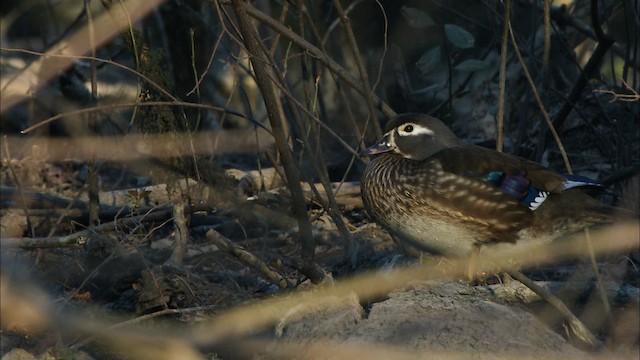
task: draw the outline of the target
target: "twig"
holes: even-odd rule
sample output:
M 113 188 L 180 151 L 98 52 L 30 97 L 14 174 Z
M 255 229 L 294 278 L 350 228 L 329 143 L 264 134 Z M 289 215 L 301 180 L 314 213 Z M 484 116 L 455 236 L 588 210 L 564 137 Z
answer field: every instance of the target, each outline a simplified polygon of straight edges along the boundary
M 561 300 L 544 288 L 540 286 L 519 271 L 515 270 L 508 271 L 512 277 L 531 289 L 533 291 L 545 300 L 552 306 L 561 313 L 564 318 L 569 322 L 569 325 L 574 334 L 582 341 L 594 348 L 599 348 L 602 344 L 589 330 L 564 304 Z
M 314 153 L 314 146 L 309 138 L 318 138 L 317 130 L 314 127 L 310 128 L 311 134 L 307 136 L 306 131 L 299 132 L 305 145 L 304 150 L 306 154 L 311 161 L 312 166 L 320 179 L 325 196 L 323 198 L 313 182 L 307 182 L 307 188 L 310 188 L 313 193 L 320 203 L 323 208 L 327 211 L 337 227 L 345 247 L 346 256 L 350 257 L 353 265 L 355 265 L 357 252 L 357 244 L 352 238 L 345 225 L 341 215 L 338 210 L 337 202 L 330 182 L 326 164 L 322 151 Z M 286 95 L 288 99 L 293 100 L 297 104 L 299 103 L 288 89 L 283 89 L 283 93 Z M 299 107 L 313 118 L 316 116 L 303 106 Z M 275 81 L 274 82 L 280 89 L 284 86 Z M 298 120 L 298 126 L 302 129 L 302 124 Z
M 585 238 L 585 242 L 588 248 L 589 258 L 595 278 L 597 286 L 597 291 L 605 313 L 605 317 L 609 327 L 609 330 L 613 331 L 614 322 L 611 308 L 604 285 L 602 279 L 598 265 L 596 261 L 596 256 L 595 252 L 593 248 L 593 242 L 591 237 L 589 228 L 585 228 L 584 231 Z
M 87 189 L 89 200 L 89 226 L 95 226 L 99 224 L 99 210 L 100 206 L 98 194 L 98 166 L 96 163 L 96 159 L 92 157 L 87 164 L 88 170 Z M 88 34 L 88 40 L 90 49 L 91 57 L 96 58 L 95 26 L 89 0 L 84 0 L 84 6 L 86 10 Z M 97 82 L 97 63 L 95 59 L 90 61 L 91 67 L 90 75 L 91 91 L 89 104 L 93 105 L 97 104 L 98 93 Z M 97 112 L 89 112 L 87 115 L 87 121 L 88 133 L 95 133 L 97 122 Z
M 10 171 L 12 177 L 17 187 L 17 192 L 20 198 L 20 205 L 25 214 L 27 226 L 30 236 L 34 238 L 35 234 L 30 215 L 29 211 L 29 207 L 26 200 L 25 194 L 21 186 L 21 182 L 16 173 L 12 163 L 12 159 L 8 144 L 7 137 L 5 134 L 3 143 L 5 149 L 6 161 L 8 167 Z
M 261 49 L 255 28 L 248 13 L 253 7 L 241 0 L 233 0 L 232 4 L 237 17 L 240 30 L 244 38 L 244 44 L 250 56 L 258 86 L 261 90 L 278 150 L 281 157 L 287 180 L 293 198 L 292 211 L 298 223 L 301 239 L 302 257 L 307 265 L 301 270 L 314 282 L 322 282 L 324 278 L 324 272 L 318 271 L 318 267 L 315 261 L 315 244 L 312 234 L 310 221 L 306 209 L 303 193 L 299 181 L 299 177 L 285 134 L 285 118 L 281 101 L 271 79 L 273 75 L 271 69 L 267 67 L 268 59 Z
M 353 265 L 355 265 L 357 254 L 357 244 L 352 238 L 344 223 L 342 216 L 339 212 L 337 204 L 329 178 L 326 165 L 322 151 L 315 153 L 314 149 L 318 147 L 310 139 L 317 139 L 319 136 L 315 127 L 309 127 L 310 134 L 305 130 L 300 131 L 299 134 L 305 146 L 303 148 L 323 186 L 328 201 L 321 197 L 319 192 L 314 183 L 309 182 L 308 186 L 321 204 L 321 205 L 329 214 L 337 227 L 344 245 L 346 256 L 350 258 Z M 303 124 L 297 110 L 301 109 L 312 118 L 316 120 L 316 116 L 296 99 L 286 87 L 286 82 L 281 73 L 277 73 L 278 78 L 273 78 L 271 83 L 280 89 L 287 98 L 295 104 L 299 104 L 298 107 L 291 107 L 294 116 L 293 117 L 299 129 L 304 129 L 308 127 Z M 270 56 L 266 52 L 266 56 Z M 353 151 L 350 147 L 349 150 Z M 322 123 L 317 120 L 318 123 Z
M 251 188 L 276 193 L 284 191 L 279 188 L 284 182 L 279 172 L 274 168 L 266 168 L 261 171 L 256 170 L 246 171 L 235 169 L 228 169 L 226 173 L 239 181 L 250 182 Z M 331 182 L 330 187 L 336 199 L 337 204 L 348 207 L 362 208 L 362 201 L 360 195 L 360 182 Z M 304 182 L 301 184 L 306 198 L 310 199 L 315 196 L 309 184 Z M 313 186 L 317 188 L 320 196 L 328 201 L 327 191 L 323 189 L 323 184 L 317 183 Z
M 64 236 L 56 237 L 32 238 L 6 238 L 2 240 L 2 246 L 17 247 L 25 249 L 47 248 L 58 247 L 70 247 L 81 246 L 85 244 L 88 237 L 96 233 L 114 230 L 120 227 L 134 225 L 143 222 L 165 220 L 171 217 L 171 209 L 163 209 L 142 215 L 118 219 L 112 222 L 106 223 Z
M 69 206 L 75 208 L 84 210 L 88 209 L 86 202 L 79 200 L 74 200 L 49 194 L 29 191 L 22 192 L 18 189 L 11 187 L 0 187 L 0 197 L 2 197 L 2 207 L 20 207 L 19 202 L 16 206 L 13 202 L 12 198 L 16 196 L 24 196 L 24 201 L 29 204 L 29 208 L 63 208 Z
M 271 282 L 277 285 L 282 289 L 291 288 L 292 284 L 288 282 L 286 278 L 266 264 L 265 262 L 259 259 L 254 255 L 246 250 L 241 246 L 235 244 L 229 239 L 225 237 L 215 230 L 212 229 L 207 231 L 206 235 L 207 239 L 214 243 L 219 249 L 228 253 L 234 256 L 243 262 L 255 268 L 268 278 Z
M 319 40 L 322 47 L 324 48 L 331 34 L 337 27 L 341 19 L 337 18 L 336 20 L 335 18 L 327 28 L 324 35 L 321 39 L 319 37 L 318 40 Z M 347 15 L 351 13 L 358 5 L 364 2 L 364 0 L 358 0 L 351 2 L 348 7 L 343 12 Z
M 200 90 L 200 83 L 209 67 L 212 62 L 215 52 L 211 54 L 207 68 L 203 71 L 203 75 L 199 80 L 198 73 L 198 68 L 196 64 L 196 53 L 195 36 L 195 32 L 193 28 L 189 30 L 190 38 L 190 48 L 191 52 L 190 56 L 191 60 L 191 68 L 193 72 L 195 84 L 193 88 L 187 93 L 187 97 L 193 94 L 195 89 L 196 98 L 196 102 L 201 102 L 202 100 Z M 202 115 L 202 111 L 198 111 L 197 118 L 193 127 L 195 129 L 199 129 Z M 220 41 L 220 37 L 218 37 L 218 42 Z
M 373 93 L 369 83 L 369 79 L 367 74 L 353 30 L 351 26 L 350 20 L 343 8 L 339 0 L 333 0 L 334 6 L 343 24 L 346 36 L 352 50 L 362 83 L 363 92 L 369 108 L 369 116 L 365 124 L 365 130 L 366 130 L 370 121 L 372 120 L 374 127 L 376 137 L 382 136 L 382 130 L 379 123 L 375 118 L 375 113 L 376 115 L 374 104 Z
M 599 71 L 599 66 L 610 47 L 614 44 L 615 40 L 611 37 L 603 32 L 598 17 L 598 0 L 591 0 L 591 11 L 592 25 L 594 29 L 598 43 L 595 50 L 582 70 L 582 75 L 579 76 L 570 93 L 567 101 L 565 101 L 562 107 L 556 115 L 553 121 L 554 128 L 561 127 L 578 99 L 583 90 L 586 86 L 590 77 Z
M 499 75 L 499 86 L 498 109 L 496 118 L 497 122 L 497 129 L 496 150 L 502 153 L 503 149 L 504 114 L 505 91 L 506 75 L 507 53 L 508 47 L 511 10 L 511 0 L 505 0 L 504 4 L 503 30 L 501 46 L 501 59 Z
M 220 305 L 209 305 L 207 306 L 202 306 L 178 309 L 174 309 L 168 308 L 147 314 L 139 316 L 135 318 L 118 323 L 107 327 L 108 330 L 113 330 L 133 325 L 138 324 L 144 321 L 167 315 L 184 314 L 216 309 Z M 96 334 L 69 346 L 72 349 L 77 349 L 88 344 L 96 339 Z
M 579 32 L 594 40 L 598 40 L 596 35 L 592 28 L 570 14 L 567 10 L 567 6 L 563 5 L 559 6 L 551 6 L 551 17 L 554 21 L 556 23 L 562 26 L 569 26 L 575 29 Z M 623 58 L 627 57 L 628 52 L 617 43 L 612 44 L 612 49 L 615 54 Z M 520 3 L 534 8 L 541 9 L 541 5 L 539 1 L 535 0 L 519 0 Z M 640 68 L 640 63 L 637 58 L 635 62 L 630 62 L 629 64 L 632 68 L 636 69 Z
M 47 159 L 52 162 L 84 161 L 93 157 L 107 161 L 127 161 L 136 160 L 151 161 L 161 158 L 188 156 L 193 153 L 209 156 L 231 153 L 237 154 L 261 152 L 273 148 L 274 142 L 272 136 L 262 129 L 255 130 L 251 129 L 219 129 L 221 130 L 199 132 L 193 135 L 194 145 L 193 150 L 183 147 L 173 150 L 165 146 L 167 140 L 178 141 L 183 140 L 188 142 L 189 138 L 186 134 L 173 133 L 160 133 L 147 135 L 132 133 L 127 135 L 102 137 L 98 136 L 81 136 L 70 138 L 11 136 L 7 138 L 10 148 L 17 148 L 36 145 L 48 149 Z M 14 154 L 18 159 L 25 154 Z M 255 136 L 250 136 L 256 134 L 260 140 L 255 142 Z
M 635 176 L 640 175 L 640 169 L 636 166 L 629 166 L 627 167 L 618 169 L 600 180 L 600 183 L 606 188 L 613 184 L 627 180 Z
M 172 187 L 167 189 L 169 195 L 172 199 L 172 203 L 171 212 L 174 224 L 175 244 L 170 261 L 174 264 L 182 264 L 187 248 L 189 240 L 189 231 L 185 214 L 185 203 L 186 199 L 183 198 L 182 193 L 177 187 Z
M 347 97 L 345 87 L 337 85 L 338 76 L 334 75 L 332 77 L 336 82 L 338 94 L 342 100 L 344 105 L 345 113 L 344 117 L 348 120 L 353 129 L 355 136 L 358 140 L 357 147 L 363 144 L 364 134 L 359 128 L 352 110 L 352 105 L 348 95 Z M 319 44 L 321 50 L 327 54 L 327 50 L 314 21 L 306 6 L 301 5 L 299 10 L 305 18 L 313 36 Z M 301 106 L 302 111 L 309 114 L 316 123 L 326 131 L 333 136 L 333 129 L 329 128 L 327 124 L 316 119 L 318 116 L 307 109 Z M 320 90 L 322 85 L 320 81 L 320 70 L 315 71 L 319 73 L 314 80 L 317 94 L 323 94 Z M 322 96 L 320 96 L 318 101 L 321 113 L 327 118 L 326 108 Z M 358 152 L 349 150 L 352 154 L 351 162 L 358 160 L 363 161 Z M 346 10 L 347 14 L 355 6 L 356 2 L 353 2 Z M 345 141 L 338 137 L 340 143 Z M 292 101 L 299 103 L 294 97 Z M 299 0 L 301 4 L 304 2 Z
M 27 96 L 30 92 L 34 92 L 54 78 L 58 76 L 60 72 L 73 64 L 72 56 L 64 60 L 58 61 L 45 61 L 44 57 L 33 62 L 17 77 L 7 82 L 7 86 L 3 90 L 3 96 L 0 100 L 0 112 L 5 112 Z M 115 9 L 110 9 L 96 18 L 93 25 L 96 30 L 94 43 L 98 46 L 117 35 L 127 25 L 119 16 L 119 11 Z M 52 55 L 57 53 L 78 54 L 87 52 L 89 48 L 85 29 L 79 29 L 53 46 L 47 52 Z M 161 0 L 150 0 L 143 2 L 126 2 L 125 6 L 136 20 L 151 11 L 163 1 Z
M 511 38 L 512 44 L 522 69 L 529 84 L 537 104 L 540 110 L 541 114 L 545 120 L 549 129 L 555 140 L 561 154 L 568 173 L 572 175 L 572 169 L 568 157 L 561 140 L 546 110 L 537 90 L 534 82 L 530 74 L 519 49 L 512 27 L 509 24 L 509 30 Z
M 605 93 L 610 94 L 614 97 L 608 102 L 611 103 L 618 101 L 627 102 L 640 102 L 640 94 L 634 89 L 623 79 L 621 81 L 627 90 L 628 90 L 632 93 L 630 94 L 617 93 L 611 90 L 602 90 L 598 89 L 592 91 L 594 92 L 599 93 Z
M 343 102 L 346 114 L 344 114 L 353 128 L 354 133 L 358 140 L 358 147 L 363 144 L 364 136 L 364 132 L 359 129 L 352 110 L 352 105 L 348 95 L 347 97 L 345 86 L 337 86 L 338 93 Z M 305 18 L 313 36 L 319 44 L 321 50 L 325 53 L 327 53 L 324 41 L 322 40 L 313 18 L 307 10 L 306 6 L 301 6 L 300 10 Z M 357 160 L 364 161 L 360 157 L 358 153 L 354 151 L 350 162 Z M 316 90 L 320 93 L 321 84 L 318 76 L 315 80 L 316 86 Z M 326 110 L 321 96 L 320 99 L 320 109 L 326 116 Z M 315 121 L 315 115 L 311 118 L 326 130 L 327 125 L 323 122 Z M 357 1 L 349 6 L 346 10 L 347 14 L 356 5 Z M 338 78 L 336 74 L 332 76 L 337 82 Z M 330 29 L 325 32 L 325 36 L 328 36 Z M 337 18 L 334 24 L 337 24 L 338 20 Z M 307 109 L 303 108 L 303 111 L 307 112 Z
M 257 120 L 242 113 L 224 108 L 205 104 L 200 104 L 178 101 L 180 100 L 174 100 L 176 101 L 164 102 L 165 101 L 127 103 L 113 104 L 98 106 L 68 111 L 48 118 L 21 131 L 22 134 L 26 134 L 34 130 L 50 123 L 56 120 L 69 116 L 83 114 L 98 111 L 105 111 L 120 108 L 150 106 L 171 106 L 190 107 L 216 111 L 235 115 L 246 119 L 250 121 L 255 125 L 269 132 L 270 130 L 268 129 Z
M 252 6 L 247 6 L 246 9 L 247 14 L 268 26 L 275 31 L 281 34 L 303 49 L 307 51 L 325 65 L 339 78 L 363 96 L 368 90 L 361 87 L 357 80 L 350 75 L 349 72 L 332 59 L 324 52 L 280 23 L 276 20 Z M 396 115 L 395 111 L 388 106 L 387 104 L 374 94 L 372 96 L 375 102 L 376 107 L 387 117 L 392 117 Z
M 510 281 L 486 286 L 491 292 L 504 301 L 511 303 L 529 304 L 543 300 L 541 296 L 525 285 L 517 281 Z M 580 296 L 577 294 L 583 294 L 590 289 L 595 288 L 596 284 L 592 282 L 578 281 L 535 281 L 536 284 L 554 294 L 558 294 L 559 297 L 572 296 Z M 640 292 L 631 290 L 636 289 L 631 286 L 622 286 L 618 283 L 612 282 L 608 282 L 604 288 L 607 298 L 624 298 L 626 303 L 636 304 L 640 299 Z
M 543 60 L 543 73 L 546 73 L 548 70 L 548 66 L 550 54 L 551 38 L 551 0 L 544 0 L 544 7 L 543 11 L 544 21 L 544 37 Z
M 372 91 L 376 92 L 375 91 L 382 77 L 382 73 L 387 52 L 388 52 L 389 30 L 389 23 L 386 12 L 383 5 L 381 4 L 380 0 L 374 0 L 380 9 L 382 15 L 384 19 L 384 23 L 383 48 L 382 54 L 380 58 L 380 63 L 376 75 L 376 79 L 372 86 Z

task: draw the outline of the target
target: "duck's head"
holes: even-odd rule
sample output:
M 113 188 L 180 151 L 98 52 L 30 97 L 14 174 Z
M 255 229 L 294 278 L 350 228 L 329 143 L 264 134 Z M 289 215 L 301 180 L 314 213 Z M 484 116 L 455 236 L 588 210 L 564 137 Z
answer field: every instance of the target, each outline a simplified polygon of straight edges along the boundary
M 440 151 L 448 148 L 460 146 L 459 140 L 453 132 L 439 119 L 423 114 L 401 114 L 389 120 L 385 127 L 385 133 L 382 138 L 378 140 L 376 144 L 364 150 L 360 156 L 368 156 L 383 153 L 392 152 L 402 156 L 405 158 L 418 161 L 426 159 Z

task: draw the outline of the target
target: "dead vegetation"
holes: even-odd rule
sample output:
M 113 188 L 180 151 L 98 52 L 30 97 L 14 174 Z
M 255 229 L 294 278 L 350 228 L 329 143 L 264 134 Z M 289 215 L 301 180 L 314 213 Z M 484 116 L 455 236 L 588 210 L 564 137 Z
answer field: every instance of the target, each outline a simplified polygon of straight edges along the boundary
M 53 2 L 44 0 L 21 4 L 9 1 L 2 5 L 1 187 L 1 354 L 4 358 L 161 359 L 308 358 L 478 358 L 637 358 L 640 344 L 638 225 L 634 218 L 611 227 L 592 230 L 590 243 L 581 235 L 525 253 L 511 252 L 480 260 L 478 268 L 485 278 L 477 287 L 459 283 L 467 268 L 466 259 L 409 259 L 398 251 L 388 234 L 369 222 L 360 201 L 358 181 L 363 165 L 357 151 L 380 135 L 380 121 L 398 112 L 424 112 L 443 118 L 462 138 L 542 162 L 549 167 L 599 179 L 607 188 L 592 195 L 637 215 L 639 208 L 640 119 L 637 2 L 573 0 L 546 9 L 547 1 L 462 2 L 455 9 L 443 2 L 350 1 L 117 1 Z M 552 307 L 517 281 L 492 274 L 513 270 L 513 259 L 525 267 L 527 276 L 562 301 Z

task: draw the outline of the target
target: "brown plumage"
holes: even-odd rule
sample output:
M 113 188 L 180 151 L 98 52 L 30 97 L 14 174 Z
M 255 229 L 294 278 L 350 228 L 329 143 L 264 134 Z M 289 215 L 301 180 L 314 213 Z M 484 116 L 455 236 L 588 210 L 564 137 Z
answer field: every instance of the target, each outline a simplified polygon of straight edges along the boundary
M 376 155 L 365 169 L 361 184 L 364 204 L 371 217 L 390 232 L 405 248 L 449 256 L 464 256 L 474 247 L 483 244 L 492 244 L 541 241 L 549 241 L 569 232 L 575 231 L 595 223 L 609 221 L 608 207 L 578 190 L 567 188 L 591 183 L 571 180 L 534 162 L 474 145 L 461 145 L 456 136 L 439 120 L 426 115 L 414 114 L 402 114 L 390 120 L 385 129 L 385 135 L 377 144 L 364 151 L 363 156 Z M 510 192 L 510 184 L 530 192 L 535 200 L 531 203 Z M 490 180 L 492 175 L 499 176 L 498 180 Z

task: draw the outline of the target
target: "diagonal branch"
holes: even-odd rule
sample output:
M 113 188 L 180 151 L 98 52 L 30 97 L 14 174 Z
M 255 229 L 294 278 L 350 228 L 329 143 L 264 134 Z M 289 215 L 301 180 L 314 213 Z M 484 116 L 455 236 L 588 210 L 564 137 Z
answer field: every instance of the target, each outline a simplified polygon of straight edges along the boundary
M 261 90 L 278 150 L 284 167 L 288 185 L 292 195 L 292 212 L 298 223 L 301 242 L 303 262 L 300 270 L 314 282 L 324 281 L 325 275 L 315 262 L 315 245 L 312 235 L 311 223 L 307 213 L 306 206 L 298 172 L 289 147 L 285 133 L 285 116 L 281 100 L 275 86 L 272 82 L 273 70 L 268 66 L 269 62 L 267 56 L 262 52 L 254 26 L 248 12 L 252 7 L 246 2 L 242 0 L 233 0 L 232 4 L 238 21 L 240 32 L 244 38 L 244 44 L 251 60 L 257 84 Z
M 263 23 L 275 31 L 288 39 L 298 46 L 307 51 L 325 65 L 332 72 L 349 86 L 359 93 L 364 96 L 368 92 L 372 92 L 368 89 L 363 89 L 359 81 L 349 74 L 350 73 L 321 50 L 268 15 L 255 8 L 249 4 L 243 7 L 248 15 Z M 372 97 L 375 105 L 382 113 L 385 117 L 392 117 L 396 115 L 395 111 L 376 95 L 372 93 Z
M 573 108 L 580 95 L 586 86 L 590 77 L 596 74 L 603 59 L 607 52 L 615 42 L 612 37 L 604 33 L 600 24 L 598 17 L 598 0 L 591 0 L 591 10 L 592 24 L 598 41 L 598 45 L 589 59 L 569 94 L 568 99 L 553 120 L 554 128 L 560 128 Z

